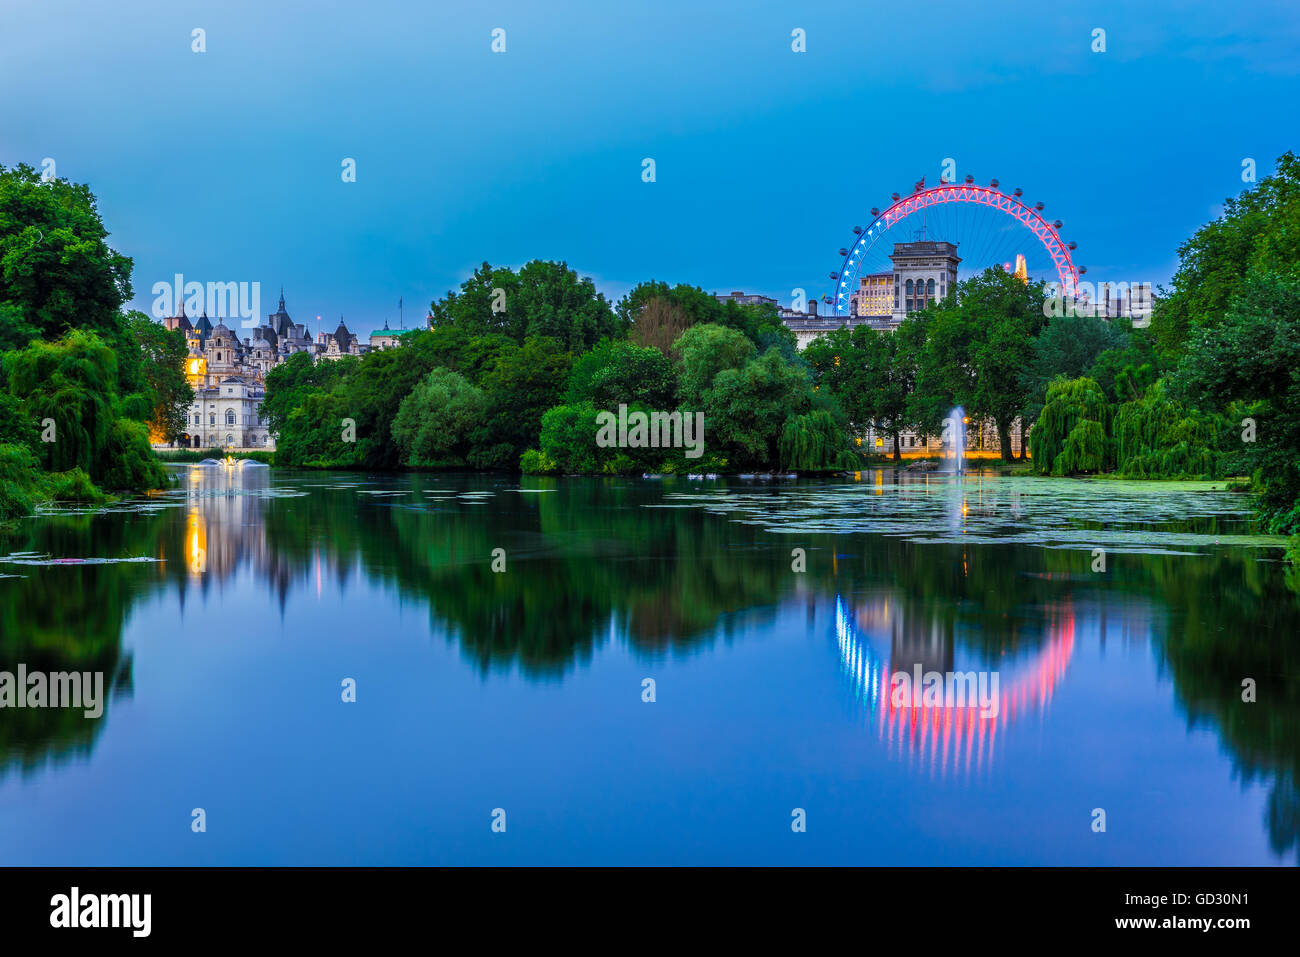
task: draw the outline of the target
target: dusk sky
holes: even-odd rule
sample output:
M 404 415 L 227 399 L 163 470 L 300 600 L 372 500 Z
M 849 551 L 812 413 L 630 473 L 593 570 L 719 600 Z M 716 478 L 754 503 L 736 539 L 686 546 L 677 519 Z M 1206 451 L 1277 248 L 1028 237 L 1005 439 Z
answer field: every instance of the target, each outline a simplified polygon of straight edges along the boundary
M 1295 3 L 1086 2 L 960 3 L 579 2 L 552 4 L 157 2 L 2 3 L 0 11 L 0 164 L 56 162 L 58 175 L 92 187 L 116 249 L 134 258 L 135 307 L 150 311 L 152 284 L 182 272 L 188 280 L 261 282 L 262 313 L 272 312 L 282 284 L 293 317 L 367 331 L 398 320 L 397 299 L 404 296 L 408 326 L 483 260 L 515 267 L 533 258 L 564 259 L 613 299 L 649 278 L 790 298 L 791 288 L 826 293 L 853 226 L 923 176 L 935 183 L 945 156 L 982 184 L 995 177 L 1045 204 L 1092 279 L 1168 282 L 1178 245 L 1242 188 L 1242 161 L 1253 157 L 1262 178 L 1295 142 L 1300 98 L 1300 7 Z M 492 29 L 506 30 L 506 53 L 491 52 Z M 206 53 L 191 52 L 193 28 L 206 30 Z M 806 31 L 807 53 L 791 52 L 793 29 Z M 1106 30 L 1106 53 L 1091 52 L 1093 29 Z M 356 159 L 357 182 L 342 182 L 341 163 Z M 657 182 L 641 181 L 645 157 L 655 158 Z

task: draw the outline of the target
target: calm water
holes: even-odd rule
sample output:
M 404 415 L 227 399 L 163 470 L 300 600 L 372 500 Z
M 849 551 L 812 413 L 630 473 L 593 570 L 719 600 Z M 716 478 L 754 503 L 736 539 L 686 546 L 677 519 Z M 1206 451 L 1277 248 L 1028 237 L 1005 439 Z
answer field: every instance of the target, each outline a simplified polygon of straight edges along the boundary
M 60 709 L 0 709 L 0 864 L 832 863 L 941 864 L 1295 864 L 1300 843 L 1300 602 L 1286 589 L 1277 541 L 1252 536 L 1244 499 L 1206 486 L 863 473 L 860 481 L 773 483 L 398 476 L 181 468 L 175 493 L 102 512 L 43 514 L 0 536 L 0 669 L 105 671 L 115 687 L 100 720 Z M 894 707 L 887 676 L 920 664 L 924 670 L 998 672 L 999 715 L 981 720 L 966 709 Z M 1258 681 L 1258 703 L 1240 701 L 1244 677 Z M 191 832 L 191 809 L 206 810 L 207 833 Z M 793 808 L 805 809 L 807 833 L 791 831 Z M 357 702 L 341 701 L 343 679 L 356 679 Z M 1093 808 L 1106 809 L 1106 833 L 1091 830 Z M 657 701 L 642 702 L 642 679 L 654 678 Z M 506 811 L 506 833 L 491 831 L 494 808 Z M 805 550 L 806 572 L 792 571 L 794 548 Z M 1106 571 L 1095 573 L 1093 548 L 1105 549 Z M 491 569 L 496 548 L 505 550 L 506 571 Z

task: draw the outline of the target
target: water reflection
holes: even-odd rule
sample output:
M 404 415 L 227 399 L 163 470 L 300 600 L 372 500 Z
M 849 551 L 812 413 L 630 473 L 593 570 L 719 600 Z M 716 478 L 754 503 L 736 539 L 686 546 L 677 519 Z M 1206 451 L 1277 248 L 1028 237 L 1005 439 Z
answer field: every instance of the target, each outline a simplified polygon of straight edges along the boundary
M 839 594 L 835 600 L 836 635 L 844 675 L 853 694 L 870 716 L 875 733 L 886 745 L 889 752 L 906 758 L 909 766 L 927 767 L 931 775 L 979 771 L 992 764 L 998 731 L 1025 716 L 1045 711 L 1068 668 L 1075 649 L 1075 618 L 1072 606 L 1049 609 L 1043 645 L 1024 656 L 1024 660 L 956 661 L 959 642 L 941 616 L 910 605 L 900 592 L 865 599 L 850 607 Z M 930 704 L 894 694 L 894 676 L 922 673 L 998 673 L 995 709 L 972 695 L 961 700 Z
M 181 617 L 203 613 L 240 574 L 274 596 L 283 616 L 291 600 L 320 601 L 355 581 L 357 600 L 381 608 L 395 596 L 427 610 L 430 633 L 452 642 L 482 680 L 507 672 L 533 682 L 562 680 L 608 645 L 623 645 L 637 660 L 683 659 L 725 642 L 758 640 L 791 609 L 807 605 L 814 621 L 825 621 L 845 686 L 888 759 L 935 778 L 997 776 L 1007 730 L 1023 722 L 1048 722 L 1051 706 L 1078 668 L 1079 652 L 1117 633 L 1148 643 L 1188 725 L 1216 733 L 1242 782 L 1268 787 L 1267 832 L 1277 853 L 1293 853 L 1300 844 L 1300 618 L 1270 540 L 1254 537 L 1240 498 L 1187 485 L 1165 486 L 867 472 L 856 481 L 763 485 L 721 481 L 705 491 L 688 483 L 456 476 L 370 476 L 185 468 L 171 493 L 97 513 L 52 513 L 0 533 L 0 557 L 151 559 L 146 563 L 0 566 L 0 669 L 104 670 L 120 696 L 131 693 L 132 656 L 121 644 L 133 604 L 173 594 Z M 34 772 L 48 762 L 87 756 L 109 721 L 101 720 L 53 709 L 0 712 L 0 767 Z M 965 708 L 896 707 L 889 698 L 889 675 L 918 666 L 938 672 L 996 670 L 1001 675 L 997 717 L 982 717 Z M 1091 548 L 1100 542 L 1111 556 L 1106 575 L 1091 572 Z M 492 552 L 501 547 L 509 558 L 508 574 L 492 572 Z M 807 550 L 807 572 L 792 572 L 791 548 Z M 1257 703 L 1241 702 L 1241 680 L 1257 681 Z M 248 610 L 228 603 L 216 607 L 234 623 Z M 1142 728 L 1115 728 L 1114 735 L 1142 735 Z

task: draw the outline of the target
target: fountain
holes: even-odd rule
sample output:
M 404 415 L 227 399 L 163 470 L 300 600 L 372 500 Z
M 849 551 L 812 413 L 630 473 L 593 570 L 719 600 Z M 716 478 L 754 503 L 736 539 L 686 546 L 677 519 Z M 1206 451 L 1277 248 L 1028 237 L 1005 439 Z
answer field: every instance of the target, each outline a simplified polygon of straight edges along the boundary
M 237 458 L 229 454 L 220 459 L 205 458 L 194 464 L 194 466 L 203 468 L 222 467 L 229 469 L 252 468 L 266 468 L 265 463 L 250 459 Z
M 959 406 L 952 409 L 948 417 L 944 420 L 943 437 L 943 458 L 946 462 L 951 459 L 951 471 L 960 474 L 964 472 L 966 443 L 966 417 L 963 409 Z

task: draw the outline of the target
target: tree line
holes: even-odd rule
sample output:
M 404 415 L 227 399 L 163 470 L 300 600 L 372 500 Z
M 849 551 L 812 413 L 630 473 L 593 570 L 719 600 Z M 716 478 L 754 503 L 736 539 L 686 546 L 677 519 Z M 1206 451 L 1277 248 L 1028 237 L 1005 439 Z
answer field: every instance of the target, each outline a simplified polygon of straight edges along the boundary
M 164 487 L 168 482 L 150 446 L 150 436 L 179 432 L 193 395 L 182 372 L 186 347 L 182 333 L 168 331 L 142 313 L 121 310 L 131 296 L 131 259 L 113 250 L 89 188 L 60 179 L 45 180 L 29 165 L 0 168 L 0 522 L 30 512 L 38 502 L 56 500 L 102 501 L 111 493 Z

